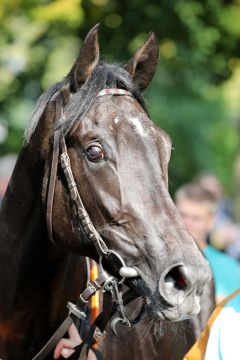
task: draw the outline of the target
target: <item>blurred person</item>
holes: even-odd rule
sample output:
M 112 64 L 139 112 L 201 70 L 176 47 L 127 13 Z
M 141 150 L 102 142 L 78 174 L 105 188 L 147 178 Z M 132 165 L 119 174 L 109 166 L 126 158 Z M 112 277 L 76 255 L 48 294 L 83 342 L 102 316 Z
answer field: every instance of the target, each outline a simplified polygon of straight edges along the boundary
M 240 261 L 240 224 L 231 222 L 225 222 L 217 227 L 212 233 L 211 236 L 211 243 L 212 245 L 216 245 L 216 247 L 223 250 L 231 256 Z
M 217 176 L 212 173 L 208 172 L 204 172 L 206 173 L 202 173 L 197 176 L 196 181 L 199 185 L 210 193 L 211 193 L 214 198 L 215 198 L 217 205 L 217 210 L 215 220 L 215 226 L 217 226 L 222 223 L 226 221 L 232 221 L 233 219 L 231 204 L 227 198 L 225 196 L 223 187 L 220 181 Z
M 232 214 L 231 205 L 228 199 L 224 196 L 224 191 L 219 179 L 212 173 L 201 173 L 197 178 L 197 183 L 212 194 L 216 200 L 217 204 L 217 211 L 215 219 L 215 223 L 209 237 L 209 241 L 212 245 L 218 249 L 227 253 L 231 256 L 240 261 L 240 224 L 234 223 Z
M 55 348 L 53 357 L 54 359 L 67 358 L 71 357 L 72 355 L 75 351 L 77 347 L 81 345 L 82 341 L 77 329 L 73 323 L 68 330 L 68 332 L 69 338 L 62 338 L 58 343 Z M 97 358 L 94 352 L 90 349 L 88 354 L 87 356 L 87 360 L 97 360 Z
M 210 264 L 213 274 L 216 291 L 216 301 L 218 302 L 230 294 L 240 286 L 240 266 L 236 260 L 230 257 L 230 256 L 219 251 L 207 243 L 207 237 L 215 222 L 217 207 L 216 199 L 211 193 L 204 189 L 199 184 L 185 184 L 176 192 L 175 197 L 176 207 L 177 207 L 189 233 L 192 235 L 198 246 Z
M 8 154 L 0 158 L 0 205 L 1 207 L 2 200 L 9 182 L 10 178 L 12 174 L 13 169 L 15 165 L 16 159 L 17 158 L 16 154 Z

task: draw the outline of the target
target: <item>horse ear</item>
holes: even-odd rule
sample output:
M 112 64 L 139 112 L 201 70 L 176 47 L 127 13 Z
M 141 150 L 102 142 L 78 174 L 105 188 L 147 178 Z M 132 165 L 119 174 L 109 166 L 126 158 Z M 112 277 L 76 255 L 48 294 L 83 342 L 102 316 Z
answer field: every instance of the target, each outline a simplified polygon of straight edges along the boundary
M 99 61 L 99 50 L 98 35 L 98 31 L 100 24 L 96 24 L 89 32 L 86 37 L 79 55 L 71 69 L 68 75 L 68 77 L 73 88 L 75 92 L 91 75 Z
M 136 53 L 134 57 L 123 67 L 127 70 L 133 79 L 134 83 L 138 86 L 139 90 L 142 91 L 146 88 L 152 79 L 156 70 L 158 62 L 159 54 L 159 43 L 155 34 L 151 32 L 148 39 L 144 44 Z

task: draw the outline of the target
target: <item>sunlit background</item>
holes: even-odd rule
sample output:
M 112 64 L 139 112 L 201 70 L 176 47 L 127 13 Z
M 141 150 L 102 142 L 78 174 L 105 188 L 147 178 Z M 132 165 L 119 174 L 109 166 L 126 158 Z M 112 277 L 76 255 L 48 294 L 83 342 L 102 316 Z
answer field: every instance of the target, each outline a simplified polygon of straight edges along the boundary
M 95 23 L 101 22 L 100 39 L 102 59 L 121 62 L 127 61 L 144 41 L 152 29 L 158 35 L 161 55 L 161 59 L 157 73 L 146 94 L 147 101 L 152 119 L 171 135 L 173 142 L 173 149 L 170 165 L 170 190 L 172 194 L 178 186 L 194 177 L 200 171 L 209 170 L 216 174 L 224 185 L 226 191 L 235 203 L 235 209 L 240 208 L 240 196 L 237 184 L 240 177 L 240 148 L 239 143 L 240 119 L 240 1 L 207 0 L 203 1 L 179 0 L 67 0 L 46 1 L 41 0 L 5 0 L 0 3 L 0 156 L 19 152 L 23 142 L 23 130 L 38 97 L 48 87 L 66 75 L 80 49 L 84 36 Z M 240 221 L 240 213 L 235 211 L 236 218 Z

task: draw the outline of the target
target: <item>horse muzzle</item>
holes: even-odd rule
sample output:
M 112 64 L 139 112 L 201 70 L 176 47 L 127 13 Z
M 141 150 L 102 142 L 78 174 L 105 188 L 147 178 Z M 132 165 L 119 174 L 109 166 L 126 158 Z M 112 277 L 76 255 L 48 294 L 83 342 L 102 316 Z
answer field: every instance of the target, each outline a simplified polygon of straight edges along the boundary
M 136 280 L 136 286 L 140 294 L 145 298 L 146 305 L 146 312 L 151 316 L 157 320 L 179 321 L 187 319 L 199 313 L 200 309 L 200 301 L 204 286 L 211 278 L 211 273 L 209 267 L 192 267 L 178 263 L 164 270 L 161 275 L 155 290 L 152 292 L 149 288 L 141 275 Z M 129 281 L 134 282 L 134 279 L 129 279 Z

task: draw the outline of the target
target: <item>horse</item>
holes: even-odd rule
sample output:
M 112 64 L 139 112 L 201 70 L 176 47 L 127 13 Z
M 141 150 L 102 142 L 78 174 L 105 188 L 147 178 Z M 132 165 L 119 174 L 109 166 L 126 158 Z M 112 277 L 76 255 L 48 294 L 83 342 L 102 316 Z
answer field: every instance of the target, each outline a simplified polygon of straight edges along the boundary
M 30 359 L 37 353 L 64 318 L 67 312 L 65 308 L 67 301 L 77 298 L 77 292 L 83 287 L 85 273 L 79 274 L 81 256 L 91 258 L 101 264 L 107 272 L 123 282 L 137 296 L 141 298 L 144 304 L 143 308 L 147 323 L 152 322 L 156 328 L 162 321 L 177 322 L 193 316 L 199 312 L 199 304 L 205 283 L 211 278 L 209 265 L 186 230 L 168 192 L 168 164 L 171 152 L 171 141 L 169 136 L 150 119 L 142 93 L 153 78 L 158 63 L 159 44 L 153 32 L 126 65 L 111 64 L 99 62 L 98 24 L 86 36 L 81 50 L 68 75 L 61 81 L 54 85 L 40 97 L 25 132 L 25 143 L 20 153 L 2 203 L 0 219 L 0 262 L 1 266 L 0 281 L 0 357 L 5 360 Z M 67 156 L 69 162 L 62 167 L 60 162 Z M 76 197 L 82 207 L 76 209 Z M 71 175 L 64 173 L 71 168 Z

